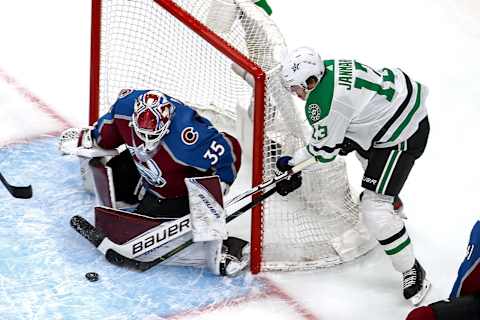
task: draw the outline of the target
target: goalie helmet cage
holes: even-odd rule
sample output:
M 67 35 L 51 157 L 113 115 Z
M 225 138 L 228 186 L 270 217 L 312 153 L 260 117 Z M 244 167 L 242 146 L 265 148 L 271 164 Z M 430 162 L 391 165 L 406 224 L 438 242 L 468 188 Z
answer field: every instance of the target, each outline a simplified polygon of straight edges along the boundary
M 289 92 L 281 86 L 279 59 L 286 46 L 281 33 L 267 14 L 250 0 L 92 0 L 90 122 L 92 123 L 112 105 L 121 89 L 158 89 L 194 107 L 218 126 L 242 136 L 247 129 L 249 139 L 240 138 L 244 150 L 252 161 L 252 184 L 257 185 L 275 174 L 275 163 L 280 155 L 292 153 L 305 144 L 309 136 L 305 120 L 300 118 Z M 302 270 L 334 265 L 351 260 L 371 249 L 374 243 L 359 220 L 358 206 L 351 193 L 344 161 L 337 160 L 330 163 L 315 165 L 303 172 L 303 187 L 286 197 L 274 196 L 252 210 L 251 221 L 251 271 L 255 273 L 268 270 Z

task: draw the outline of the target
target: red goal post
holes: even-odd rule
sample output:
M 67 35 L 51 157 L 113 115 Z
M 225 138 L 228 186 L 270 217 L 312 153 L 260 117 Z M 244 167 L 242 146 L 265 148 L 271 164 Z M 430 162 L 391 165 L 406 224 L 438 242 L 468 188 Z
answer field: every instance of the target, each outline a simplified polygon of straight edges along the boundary
M 248 109 L 253 111 L 251 151 L 248 142 L 242 146 L 251 159 L 253 187 L 270 178 L 274 173 L 275 160 L 282 154 L 289 154 L 305 143 L 307 136 L 295 111 L 289 94 L 280 84 L 278 50 L 287 47 L 278 29 L 270 18 L 250 0 L 92 0 L 90 108 L 90 124 L 110 106 L 119 90 L 127 88 L 157 88 L 187 103 L 198 107 L 199 112 L 205 110 L 225 114 L 233 127 L 245 124 L 240 130 L 247 130 L 249 117 L 238 113 L 239 96 L 251 95 L 242 104 L 253 104 Z M 256 273 L 265 270 L 289 270 L 308 269 L 333 265 L 350 260 L 368 251 L 373 245 L 359 220 L 358 206 L 351 195 L 344 163 L 340 161 L 314 169 L 304 173 L 304 187 L 287 198 L 276 196 L 251 211 L 251 272 Z M 232 16 L 229 26 L 215 30 L 215 21 L 207 27 L 212 16 L 222 19 Z M 250 75 L 253 80 L 253 91 L 238 75 L 238 69 Z M 359 243 L 346 249 L 341 246 L 353 239 Z M 317 185 L 324 189 L 321 195 L 316 194 Z M 325 199 L 328 192 L 333 199 Z M 216 15 L 217 10 L 227 10 Z
M 187 12 L 181 8 L 171 0 L 153 0 L 196 33 L 207 41 L 214 47 L 240 66 L 254 78 L 254 110 L 254 139 L 257 143 L 253 144 L 252 183 L 254 187 L 262 182 L 263 162 L 263 139 L 264 133 L 263 126 L 264 116 L 265 84 L 265 74 L 261 68 L 200 22 Z M 102 4 L 102 0 L 92 0 L 91 56 L 90 101 L 89 123 L 92 124 L 97 120 L 100 112 L 99 88 L 101 38 L 100 36 Z M 251 257 L 252 261 L 261 261 L 261 206 L 256 206 L 252 211 L 252 230 L 257 230 L 251 233 Z M 260 272 L 260 263 L 252 263 L 251 271 L 254 273 Z

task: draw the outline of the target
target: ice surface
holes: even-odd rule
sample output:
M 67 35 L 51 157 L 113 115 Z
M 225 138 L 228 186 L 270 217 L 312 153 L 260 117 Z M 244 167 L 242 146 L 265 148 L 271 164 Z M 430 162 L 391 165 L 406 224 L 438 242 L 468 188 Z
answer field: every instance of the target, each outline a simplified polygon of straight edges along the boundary
M 109 265 L 97 250 L 72 230 L 68 223 L 71 215 L 80 214 L 91 220 L 93 200 L 81 187 L 76 158 L 61 157 L 56 151 L 55 139 L 43 139 L 24 144 L 10 144 L 0 149 L 0 170 L 13 185 L 33 184 L 34 196 L 31 200 L 15 200 L 0 186 L 0 313 L 2 319 L 208 319 L 237 319 L 254 318 L 344 320 L 359 319 L 402 320 L 411 308 L 401 297 L 400 276 L 394 271 L 385 255 L 378 249 L 354 262 L 326 270 L 292 273 L 271 273 L 263 275 L 289 296 L 279 295 L 259 277 L 248 275 L 233 280 L 214 277 L 203 270 L 190 268 L 157 267 L 145 273 L 138 273 Z M 478 196 L 480 179 L 478 141 L 480 86 L 480 11 L 476 0 L 417 0 L 393 1 L 372 0 L 354 1 L 270 0 L 274 19 L 291 46 L 310 45 L 319 49 L 325 58 L 355 58 L 374 67 L 401 67 L 413 78 L 429 86 L 430 94 L 427 103 L 432 130 L 426 153 L 416 164 L 402 194 L 408 217 L 407 226 L 418 257 L 427 271 L 433 286 L 426 303 L 447 297 L 464 254 L 470 229 L 479 216 Z M 0 13 L 0 68 L 74 125 L 85 125 L 88 100 L 89 1 L 48 2 L 18 0 L 3 4 Z M 48 117 L 31 101 L 27 100 L 10 84 L 0 77 L 0 144 L 34 137 L 61 129 L 62 125 Z M 348 158 L 353 186 L 359 186 L 360 170 L 354 159 Z M 289 306 L 288 301 L 295 301 L 311 313 L 301 315 Z M 100 280 L 94 283 L 88 282 L 83 275 L 90 271 L 99 272 Z M 245 187 L 245 179 L 237 182 Z
M 93 197 L 84 191 L 79 178 L 79 166 L 77 157 L 59 155 L 55 138 L 35 140 L 28 144 L 15 145 L 1 151 L 1 167 L 13 184 L 32 183 L 34 195 L 30 200 L 13 200 L 6 190 L 0 190 L 0 233 L 2 237 L 0 244 L 0 312 L 2 319 L 120 319 L 143 318 L 150 315 L 167 316 L 212 305 L 220 305 L 255 290 L 261 292 L 263 284 L 248 274 L 233 279 L 217 277 L 202 269 L 167 267 L 158 267 L 142 273 L 111 266 L 94 247 L 70 228 L 69 221 L 72 216 L 78 214 L 92 220 L 93 212 Z M 84 274 L 93 270 L 101 276 L 98 282 L 88 282 Z M 21 177 L 28 177 L 28 182 Z

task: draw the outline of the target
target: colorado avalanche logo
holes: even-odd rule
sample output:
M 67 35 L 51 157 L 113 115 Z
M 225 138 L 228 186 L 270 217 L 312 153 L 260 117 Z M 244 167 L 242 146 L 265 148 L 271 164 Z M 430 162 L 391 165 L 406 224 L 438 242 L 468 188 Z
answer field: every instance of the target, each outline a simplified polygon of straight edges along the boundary
M 154 161 L 150 159 L 146 162 L 142 163 L 139 163 L 135 162 L 138 170 L 141 175 L 150 185 L 161 188 L 165 186 L 167 182 L 166 181 L 162 176 L 162 172 L 158 166 Z
M 131 147 L 127 147 L 131 154 L 134 160 L 136 166 L 143 179 L 148 183 L 153 186 L 160 188 L 166 186 L 167 182 L 162 176 L 162 172 L 154 160 L 150 159 L 147 154 L 143 151 L 141 147 L 137 148 Z
M 181 136 L 182 142 L 187 145 L 191 145 L 195 144 L 198 140 L 199 137 L 199 133 L 192 128 L 194 127 L 187 127 L 182 131 Z

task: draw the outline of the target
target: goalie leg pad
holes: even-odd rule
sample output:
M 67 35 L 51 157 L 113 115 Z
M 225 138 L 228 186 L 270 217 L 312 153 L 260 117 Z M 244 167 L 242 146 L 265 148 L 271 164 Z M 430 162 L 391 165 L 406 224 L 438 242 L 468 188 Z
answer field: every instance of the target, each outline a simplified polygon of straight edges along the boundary
M 211 251 L 212 256 L 209 260 L 209 267 L 212 272 L 217 275 L 233 277 L 237 275 L 249 265 L 250 257 L 250 246 L 248 242 L 235 237 L 230 237 L 226 240 L 222 241 L 211 241 L 212 250 Z

